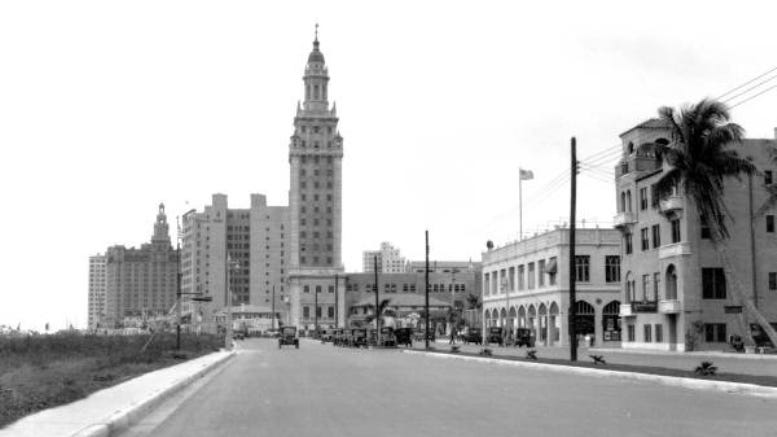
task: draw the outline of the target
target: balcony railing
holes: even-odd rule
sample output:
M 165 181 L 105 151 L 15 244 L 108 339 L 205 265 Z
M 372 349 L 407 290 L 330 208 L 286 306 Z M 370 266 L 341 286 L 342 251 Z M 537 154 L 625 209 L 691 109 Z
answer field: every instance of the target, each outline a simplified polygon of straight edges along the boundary
M 679 314 L 682 310 L 681 306 L 682 306 L 680 301 L 676 299 L 667 299 L 659 301 L 658 307 L 658 311 L 663 314 Z
M 616 228 L 626 227 L 626 226 L 631 224 L 636 223 L 636 218 L 633 212 L 619 212 L 613 219 L 613 223 Z
M 690 243 L 685 242 L 676 243 L 665 245 L 660 246 L 658 254 L 660 259 L 689 255 L 691 255 Z
M 684 206 L 684 201 L 682 197 L 678 196 L 672 196 L 660 201 L 660 209 L 662 213 L 666 214 L 671 213 L 675 213 L 682 210 Z
M 640 301 L 638 302 L 631 302 L 631 308 L 633 313 L 653 313 L 657 312 L 658 306 L 658 301 Z

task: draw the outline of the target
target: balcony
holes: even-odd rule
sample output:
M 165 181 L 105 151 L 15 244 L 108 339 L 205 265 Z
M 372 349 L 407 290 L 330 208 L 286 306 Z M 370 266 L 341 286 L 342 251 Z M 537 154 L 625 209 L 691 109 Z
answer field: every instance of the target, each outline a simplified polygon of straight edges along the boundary
M 658 301 L 641 301 L 639 302 L 631 302 L 631 309 L 633 313 L 656 313 L 658 308 Z
M 684 206 L 684 199 L 679 196 L 671 196 L 659 202 L 660 211 L 664 214 L 674 214 L 679 212 L 683 210 Z
M 682 256 L 687 256 L 691 254 L 690 244 L 686 242 L 682 243 L 676 243 L 660 246 L 658 251 L 659 259 L 663 259 Z
M 664 314 L 679 314 L 682 310 L 681 306 L 682 306 L 680 301 L 676 299 L 668 299 L 659 301 L 658 305 L 658 309 L 659 313 Z
M 613 219 L 614 227 L 619 228 L 623 228 L 634 223 L 637 221 L 634 213 L 630 212 L 619 212 Z
M 624 305 L 620 305 L 620 317 L 624 318 L 625 317 L 632 317 L 636 315 L 633 313 L 631 305 L 627 304 L 622 304 Z

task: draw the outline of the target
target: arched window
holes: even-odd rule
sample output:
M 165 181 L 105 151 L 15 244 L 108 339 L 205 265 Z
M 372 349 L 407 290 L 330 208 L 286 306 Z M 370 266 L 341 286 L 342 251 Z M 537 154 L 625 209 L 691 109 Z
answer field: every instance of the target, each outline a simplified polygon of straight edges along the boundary
M 308 100 L 310 99 L 310 85 L 308 85 L 307 84 L 306 89 L 305 99 Z
M 625 192 L 621 192 L 620 201 L 620 209 L 619 207 L 620 212 L 625 212 L 626 210 L 626 196 Z
M 319 87 L 316 83 L 316 85 L 314 85 L 314 100 L 318 100 L 319 98 Z
M 634 146 L 633 142 L 629 142 L 628 147 L 628 153 L 629 155 L 633 153 L 634 151 Z
M 594 315 L 595 311 L 593 306 L 587 302 L 583 300 L 578 300 L 576 304 L 577 315 Z
M 677 299 L 677 277 L 675 265 L 671 264 L 667 267 L 665 284 L 666 290 L 666 300 L 673 300 Z
M 624 284 L 625 290 L 625 299 L 627 303 L 633 302 L 635 299 L 635 291 L 633 288 L 633 274 L 629 271 L 626 275 Z
M 604 306 L 603 311 L 603 315 L 612 315 L 616 316 L 619 315 L 620 309 L 620 302 L 616 300 L 614 300 Z
M 629 190 L 627 190 L 626 194 L 627 206 L 627 210 L 628 212 L 632 212 L 632 200 L 631 191 Z

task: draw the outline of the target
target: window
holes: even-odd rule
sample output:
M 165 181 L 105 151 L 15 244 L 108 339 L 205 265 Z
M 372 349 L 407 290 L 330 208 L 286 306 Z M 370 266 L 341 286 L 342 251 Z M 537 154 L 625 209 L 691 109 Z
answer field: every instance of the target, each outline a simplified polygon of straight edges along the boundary
M 316 307 L 316 316 L 317 318 L 321 318 L 322 316 L 322 308 L 320 305 Z
M 305 319 L 309 319 L 310 317 L 310 307 L 306 306 L 304 306 L 303 309 L 303 318 Z
M 642 187 L 644 188 L 640 188 L 639 194 L 640 198 L 640 209 L 642 210 L 646 210 L 648 206 L 648 198 L 647 187 Z
M 538 262 L 538 286 L 540 287 L 544 287 L 545 277 L 545 260 L 541 260 L 539 261 Z
M 515 291 L 515 267 L 510 267 L 508 271 L 508 289 L 511 291 Z
M 643 228 L 640 230 L 641 240 L 641 251 L 645 251 L 649 249 L 648 228 Z
M 767 185 L 771 185 L 773 182 L 773 174 L 771 170 L 768 170 L 764 171 L 764 184 Z
M 335 289 L 334 285 L 330 285 L 329 287 L 328 285 L 328 292 L 330 293 L 334 293 Z
M 769 290 L 773 291 L 777 289 L 777 272 L 769 272 L 768 277 L 768 282 Z
M 724 272 L 722 268 L 702 268 L 702 297 L 705 299 L 726 299 L 726 284 Z
M 660 226 L 661 225 L 657 224 L 652 226 L 652 234 L 653 248 L 658 248 L 660 245 Z
M 726 323 L 712 323 L 708 324 L 704 324 L 705 336 L 705 342 L 719 342 L 723 343 L 727 342 L 726 327 Z
M 655 342 L 660 343 L 664 342 L 663 341 L 663 325 L 661 324 L 656 324 L 654 325 L 655 337 Z
M 773 215 L 766 215 L 766 232 L 769 233 L 774 233 L 775 231 L 775 219 L 774 221 L 775 216 Z
M 535 287 L 535 264 L 536 263 L 532 262 L 527 264 L 529 265 L 527 269 L 528 275 L 527 281 L 528 285 L 528 289 L 534 289 Z
M 653 300 L 657 301 L 658 299 L 659 301 L 660 287 L 660 273 L 656 272 L 653 276 Z
M 644 343 L 648 343 L 652 342 L 652 325 L 648 324 L 643 325 Z
M 620 281 L 620 256 L 615 255 L 613 256 L 605 256 L 605 278 L 608 283 Z
M 630 254 L 633 252 L 632 235 L 631 233 L 625 233 L 624 238 L 625 252 L 626 254 Z
M 650 276 L 649 274 L 646 274 L 642 275 L 642 301 L 644 302 L 653 300 L 650 295 L 649 292 L 649 280 Z
M 519 265 L 518 268 L 518 290 L 522 290 L 525 289 L 524 269 L 524 265 Z
M 673 219 L 675 220 L 671 220 L 672 243 L 678 243 L 681 241 L 680 220 L 678 219 Z
M 557 270 L 558 270 L 557 262 L 557 258 L 552 256 L 549 260 L 548 265 L 547 272 L 549 276 L 549 284 L 552 285 L 556 285 Z
M 489 295 L 490 293 L 490 275 L 487 273 L 484 274 L 483 289 L 484 295 Z
M 590 256 L 586 255 L 576 255 L 575 258 L 575 266 L 576 282 L 590 282 Z
M 636 341 L 635 340 L 635 326 L 633 325 L 628 325 L 627 328 L 627 341 L 632 342 Z
M 333 306 L 329 306 L 328 309 L 328 318 L 333 319 L 334 317 L 334 308 Z
M 307 285 L 306 285 L 303 287 L 304 293 L 310 293 L 310 287 Z

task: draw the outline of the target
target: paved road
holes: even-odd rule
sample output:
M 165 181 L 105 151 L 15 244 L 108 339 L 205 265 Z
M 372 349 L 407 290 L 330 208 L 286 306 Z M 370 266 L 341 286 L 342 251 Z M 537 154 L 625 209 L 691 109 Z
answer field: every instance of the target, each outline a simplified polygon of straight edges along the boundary
M 623 350 L 598 350 L 594 348 L 590 353 L 604 356 L 608 363 L 639 365 L 671 368 L 685 370 L 693 370 L 703 361 L 713 361 L 718 368 L 719 373 L 728 373 L 754 375 L 777 376 L 777 356 L 771 355 L 764 356 L 739 354 L 721 354 L 713 352 L 670 353 L 666 352 L 660 353 L 634 352 Z M 569 359 L 569 347 L 536 347 L 538 357 Z M 525 357 L 526 353 L 526 347 L 500 347 L 496 344 L 489 346 L 497 357 L 503 355 Z M 578 360 L 591 362 L 588 349 L 581 346 L 578 351 Z M 463 351 L 474 352 L 480 351 L 482 347 L 474 344 L 464 345 L 458 343 Z M 448 350 L 450 344 L 446 341 L 433 344 L 439 350 Z M 417 349 L 424 349 L 424 342 L 415 342 L 413 346 Z
M 147 434 L 157 436 L 435 436 L 570 435 L 605 436 L 615 435 L 698 436 L 724 435 L 757 436 L 775 435 L 777 428 L 777 401 L 724 393 L 705 392 L 610 378 L 585 377 L 503 366 L 406 354 L 396 351 L 343 349 L 303 340 L 300 349 L 279 349 L 272 341 L 251 339 L 240 343 L 243 351 L 225 368 L 187 397 L 159 409 L 170 413 L 151 426 L 145 424 Z

